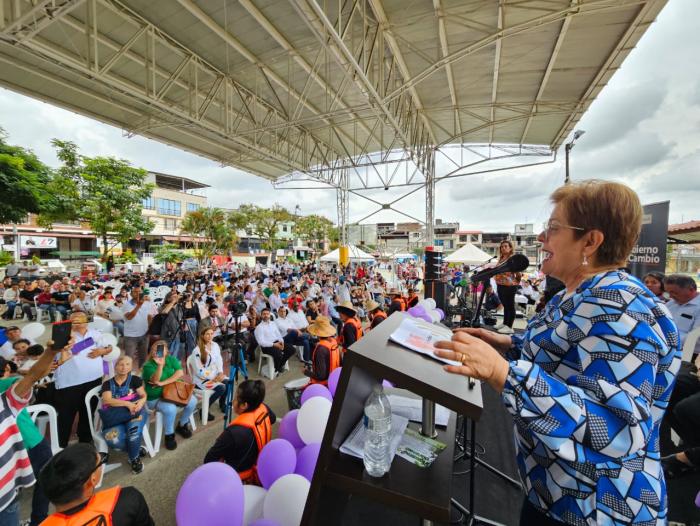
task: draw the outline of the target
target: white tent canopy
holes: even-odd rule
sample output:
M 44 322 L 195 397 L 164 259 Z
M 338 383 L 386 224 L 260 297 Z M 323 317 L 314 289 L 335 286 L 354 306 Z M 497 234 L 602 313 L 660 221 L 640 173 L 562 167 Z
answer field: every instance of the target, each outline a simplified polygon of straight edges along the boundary
M 353 245 L 348 245 L 350 262 L 358 263 L 363 262 L 370 262 L 374 261 L 374 257 Z M 330 262 L 339 263 L 340 249 L 338 248 L 325 255 L 319 259 L 323 262 Z
M 470 243 L 467 243 L 456 251 L 444 258 L 444 261 L 451 263 L 460 263 L 472 265 L 476 265 L 484 263 L 493 257 L 483 251 L 479 248 Z

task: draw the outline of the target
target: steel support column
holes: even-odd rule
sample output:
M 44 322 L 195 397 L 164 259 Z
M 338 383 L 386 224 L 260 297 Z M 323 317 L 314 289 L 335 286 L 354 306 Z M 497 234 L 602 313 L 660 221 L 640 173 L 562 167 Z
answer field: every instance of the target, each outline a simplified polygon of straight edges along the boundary
M 430 150 L 428 159 L 426 159 L 424 172 L 426 179 L 425 187 L 426 205 L 425 231 L 426 233 L 424 242 L 425 246 L 432 246 L 434 242 L 434 232 L 435 184 L 436 180 L 435 173 L 435 154 L 433 150 Z
M 339 183 L 336 189 L 337 212 L 339 232 L 339 241 L 341 247 L 346 247 L 348 242 L 347 227 L 349 219 L 349 180 L 347 171 L 344 168 L 339 175 Z

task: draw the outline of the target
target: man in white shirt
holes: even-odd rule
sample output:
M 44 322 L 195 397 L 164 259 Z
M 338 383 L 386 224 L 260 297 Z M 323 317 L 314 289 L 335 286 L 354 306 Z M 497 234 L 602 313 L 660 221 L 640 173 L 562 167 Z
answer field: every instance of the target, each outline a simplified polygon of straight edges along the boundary
M 300 303 L 294 303 L 295 309 L 289 312 L 288 316 L 294 324 L 295 328 L 300 331 L 304 331 L 308 326 L 308 322 L 306 316 Z
M 102 333 L 88 329 L 88 319 L 84 313 L 76 312 L 71 315 L 72 329 L 71 339 L 73 340 L 70 359 L 62 358 L 54 374 L 56 391 L 54 401 L 58 417 L 58 431 L 59 445 L 63 448 L 67 447 L 76 413 L 79 417 L 77 431 L 80 442 L 92 442 L 92 435 L 90 430 L 85 399 L 86 394 L 95 387 L 101 385 L 102 377 L 104 373 L 102 357 L 111 352 L 111 347 L 103 345 L 102 341 L 103 337 Z
M 283 336 L 284 343 L 294 346 L 299 345 L 303 347 L 303 357 L 304 361 L 310 362 L 311 358 L 311 349 L 309 337 L 309 334 L 304 332 L 297 328 L 295 322 L 288 315 L 288 309 L 282 306 L 277 310 L 278 316 L 275 322 Z
M 271 321 L 271 313 L 269 308 L 264 308 L 261 313 L 262 320 L 257 326 L 254 331 L 255 337 L 263 353 L 273 356 L 275 371 L 281 373 L 286 362 L 295 352 L 294 348 L 291 344 L 285 343 L 284 339 L 277 325 Z
M 664 286 L 671 299 L 666 305 L 673 317 L 679 332 L 682 348 L 689 333 L 700 326 L 700 295 L 697 290 L 697 286 L 692 277 L 679 274 L 674 274 L 665 277 L 664 282 Z M 700 353 L 700 338 L 696 343 L 693 355 Z
M 155 307 L 148 297 L 143 295 L 140 286 L 134 286 L 131 291 L 131 300 L 124 304 L 122 310 L 125 319 L 124 324 L 124 350 L 125 354 L 131 357 L 135 366 L 140 370 L 146 360 L 149 341 L 148 329 L 155 313 Z

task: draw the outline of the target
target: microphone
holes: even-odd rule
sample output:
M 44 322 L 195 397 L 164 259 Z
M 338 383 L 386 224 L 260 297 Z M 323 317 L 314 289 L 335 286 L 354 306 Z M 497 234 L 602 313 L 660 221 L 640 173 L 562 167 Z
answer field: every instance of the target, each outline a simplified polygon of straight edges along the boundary
M 530 264 L 529 259 L 525 256 L 521 254 L 515 254 L 506 261 L 495 267 L 481 271 L 470 277 L 472 283 L 483 282 L 498 274 L 506 272 L 523 272 Z

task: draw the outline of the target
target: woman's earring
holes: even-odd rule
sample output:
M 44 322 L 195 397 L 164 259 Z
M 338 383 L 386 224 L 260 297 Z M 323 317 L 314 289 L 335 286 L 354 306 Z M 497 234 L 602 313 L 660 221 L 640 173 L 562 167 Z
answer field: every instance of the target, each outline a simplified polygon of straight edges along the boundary
M 584 253 L 583 257 L 582 266 L 587 266 L 588 264 L 588 260 L 586 255 Z

